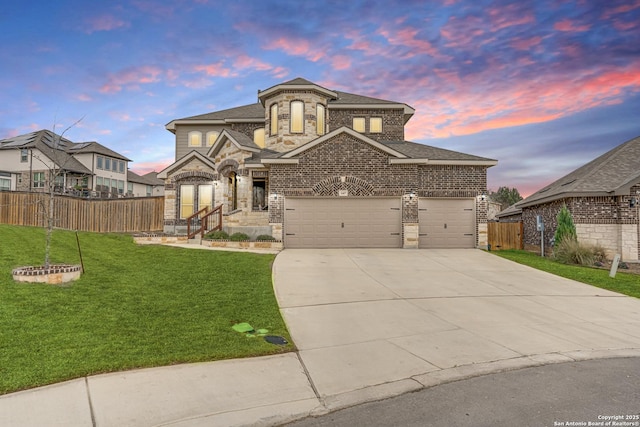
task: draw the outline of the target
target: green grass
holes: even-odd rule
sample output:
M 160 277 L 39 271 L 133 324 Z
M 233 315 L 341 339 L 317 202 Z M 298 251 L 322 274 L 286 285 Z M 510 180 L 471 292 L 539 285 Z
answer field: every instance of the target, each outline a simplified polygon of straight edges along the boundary
M 560 263 L 548 258 L 543 258 L 536 254 L 524 251 L 508 250 L 490 252 L 493 254 L 537 269 L 604 289 L 635 297 L 640 298 L 640 275 L 625 273 L 619 271 L 614 278 L 610 278 L 608 270 L 594 268 L 575 265 L 568 265 Z
M 68 287 L 13 282 L 10 270 L 19 266 L 43 264 L 45 231 L 37 228 L 0 225 L 0 394 L 94 374 L 136 368 L 274 354 L 294 350 L 292 343 L 282 347 L 267 343 L 261 338 L 249 338 L 230 329 L 236 322 L 248 322 L 256 328 L 267 328 L 270 334 L 280 335 L 291 341 L 279 311 L 272 287 L 271 270 L 274 255 L 186 249 L 153 245 L 138 246 L 127 235 L 78 233 L 86 272 Z M 80 264 L 75 233 L 55 230 L 53 234 L 51 263 Z

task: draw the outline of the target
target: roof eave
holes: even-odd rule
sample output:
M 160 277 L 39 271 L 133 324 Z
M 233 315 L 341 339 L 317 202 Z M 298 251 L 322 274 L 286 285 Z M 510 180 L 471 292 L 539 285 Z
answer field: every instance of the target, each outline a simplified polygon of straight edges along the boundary
M 390 164 L 412 164 L 435 165 L 451 165 L 474 166 L 484 166 L 491 167 L 496 165 L 499 161 L 490 159 L 482 160 L 432 160 L 424 158 L 406 158 L 404 159 L 389 159 Z
M 328 89 L 322 87 L 314 84 L 310 85 L 277 85 L 263 91 L 258 91 L 258 98 L 263 106 L 266 98 L 273 94 L 283 90 L 292 90 L 296 91 L 303 90 L 311 90 L 316 91 L 334 99 L 338 97 L 337 93 Z
M 299 163 L 299 159 L 282 158 L 267 158 L 265 159 L 261 159 L 261 163 L 265 165 L 270 164 L 297 164 Z
M 553 202 L 559 200 L 570 198 L 581 197 L 606 197 L 615 196 L 615 192 L 600 191 L 594 192 L 564 192 L 555 194 L 529 201 L 525 200 L 518 202 L 518 207 L 523 208 L 530 207 L 542 204 Z

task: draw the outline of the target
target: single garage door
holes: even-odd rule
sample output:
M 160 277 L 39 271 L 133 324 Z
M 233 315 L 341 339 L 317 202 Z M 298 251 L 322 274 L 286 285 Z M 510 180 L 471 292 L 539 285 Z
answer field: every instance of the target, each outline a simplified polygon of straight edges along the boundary
M 443 199 L 419 198 L 419 248 L 474 248 L 476 244 L 476 238 L 475 199 Z
M 373 247 L 378 248 L 401 247 L 401 232 L 402 222 L 400 198 L 293 198 L 287 197 L 285 201 L 284 227 L 285 247 L 290 248 L 337 248 L 352 247 L 356 248 Z

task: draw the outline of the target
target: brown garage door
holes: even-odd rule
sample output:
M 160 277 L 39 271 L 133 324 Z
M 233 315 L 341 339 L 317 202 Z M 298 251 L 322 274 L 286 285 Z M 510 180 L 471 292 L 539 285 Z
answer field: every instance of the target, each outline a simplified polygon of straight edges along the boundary
M 285 201 L 284 229 L 285 247 L 290 248 L 332 248 L 355 247 L 401 247 L 401 231 L 402 223 L 400 198 L 293 198 L 287 197 Z
M 424 248 L 474 248 L 476 244 L 475 228 L 475 199 L 441 199 L 419 198 L 419 247 Z

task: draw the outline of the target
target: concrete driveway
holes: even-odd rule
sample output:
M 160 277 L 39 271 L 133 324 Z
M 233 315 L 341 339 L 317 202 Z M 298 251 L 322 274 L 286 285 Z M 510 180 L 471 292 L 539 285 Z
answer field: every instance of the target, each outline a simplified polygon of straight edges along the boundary
M 274 283 L 279 305 L 315 392 L 328 410 L 479 374 L 544 364 L 604 357 L 640 356 L 640 300 L 568 280 L 508 261 L 480 250 L 431 250 L 336 249 L 332 250 L 286 250 L 279 254 L 274 265 Z

